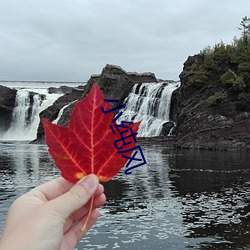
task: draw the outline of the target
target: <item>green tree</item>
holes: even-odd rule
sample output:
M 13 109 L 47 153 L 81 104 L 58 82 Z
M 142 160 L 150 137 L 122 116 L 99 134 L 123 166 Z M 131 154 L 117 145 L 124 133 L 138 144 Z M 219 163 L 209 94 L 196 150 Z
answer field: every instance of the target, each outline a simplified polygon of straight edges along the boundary
M 250 36 L 250 17 L 249 19 L 247 16 L 243 17 L 241 23 L 240 21 L 240 26 L 242 26 L 237 28 L 242 31 L 242 36 L 245 43 L 246 44 L 247 44 L 249 36 Z

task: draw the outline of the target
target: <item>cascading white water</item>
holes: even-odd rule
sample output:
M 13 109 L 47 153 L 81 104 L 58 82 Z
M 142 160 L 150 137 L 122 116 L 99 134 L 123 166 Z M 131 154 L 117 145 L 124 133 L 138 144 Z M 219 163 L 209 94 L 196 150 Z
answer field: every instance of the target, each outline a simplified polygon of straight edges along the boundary
M 27 124 L 26 117 L 28 117 L 28 112 L 30 108 L 30 103 L 29 92 L 24 90 L 21 90 L 17 91 L 15 103 L 15 108 L 13 112 L 12 119 L 12 124 L 9 130 L 8 131 L 9 133 L 13 133 L 14 131 L 19 130 L 18 132 L 20 133 L 21 131 L 25 133 L 26 132 Z
M 0 140 L 27 141 L 36 139 L 36 135 L 38 126 L 40 121 L 39 114 L 41 111 L 52 105 L 54 101 L 58 99 L 62 94 L 49 94 L 47 89 L 19 89 L 16 94 L 15 107 L 13 111 L 12 118 L 12 123 L 9 129 L 1 136 Z M 33 95 L 33 98 L 31 102 L 30 91 L 38 93 Z
M 160 134 L 162 127 L 164 123 L 169 121 L 169 117 L 171 101 L 172 94 L 174 90 L 180 86 L 180 82 L 160 82 L 158 83 L 151 83 L 135 84 L 131 92 L 124 102 L 127 106 L 122 110 L 124 114 L 116 121 L 119 123 L 122 121 L 134 121 L 132 122 L 142 121 L 139 128 L 138 136 L 143 137 L 148 137 L 157 136 Z

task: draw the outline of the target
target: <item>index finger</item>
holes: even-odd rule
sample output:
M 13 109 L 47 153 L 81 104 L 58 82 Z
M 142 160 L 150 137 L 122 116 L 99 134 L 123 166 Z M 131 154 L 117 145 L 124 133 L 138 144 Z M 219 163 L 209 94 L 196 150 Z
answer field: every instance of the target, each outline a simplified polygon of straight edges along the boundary
M 43 184 L 35 188 L 34 191 L 38 191 L 42 193 L 46 198 L 47 200 L 51 200 L 61 195 L 70 190 L 70 189 L 74 184 L 61 177 L 58 178 L 54 179 L 51 181 Z

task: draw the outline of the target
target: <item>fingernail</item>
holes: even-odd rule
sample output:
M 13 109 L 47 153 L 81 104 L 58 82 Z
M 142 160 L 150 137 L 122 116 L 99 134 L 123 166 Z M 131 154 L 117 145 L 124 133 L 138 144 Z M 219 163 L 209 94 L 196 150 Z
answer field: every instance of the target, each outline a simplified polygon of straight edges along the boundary
M 79 184 L 83 186 L 88 190 L 90 190 L 96 187 L 98 182 L 96 177 L 92 174 L 89 175 L 79 181 Z

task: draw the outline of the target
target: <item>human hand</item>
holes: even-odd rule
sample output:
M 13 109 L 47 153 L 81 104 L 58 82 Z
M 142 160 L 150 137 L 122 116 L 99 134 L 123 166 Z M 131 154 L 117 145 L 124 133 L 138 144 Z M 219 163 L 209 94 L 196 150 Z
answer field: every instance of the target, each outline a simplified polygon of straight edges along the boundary
M 8 213 L 6 222 L 0 242 L 0 250 L 72 250 L 77 243 L 91 226 L 95 223 L 99 215 L 97 208 L 105 204 L 106 198 L 103 192 L 104 190 L 103 186 L 99 183 L 98 179 L 95 175 L 91 174 L 81 180 L 75 185 L 60 177 L 33 189 L 15 200 L 11 206 Z M 89 210 L 89 199 L 94 196 L 93 208 L 84 233 L 80 230 L 83 226 Z

